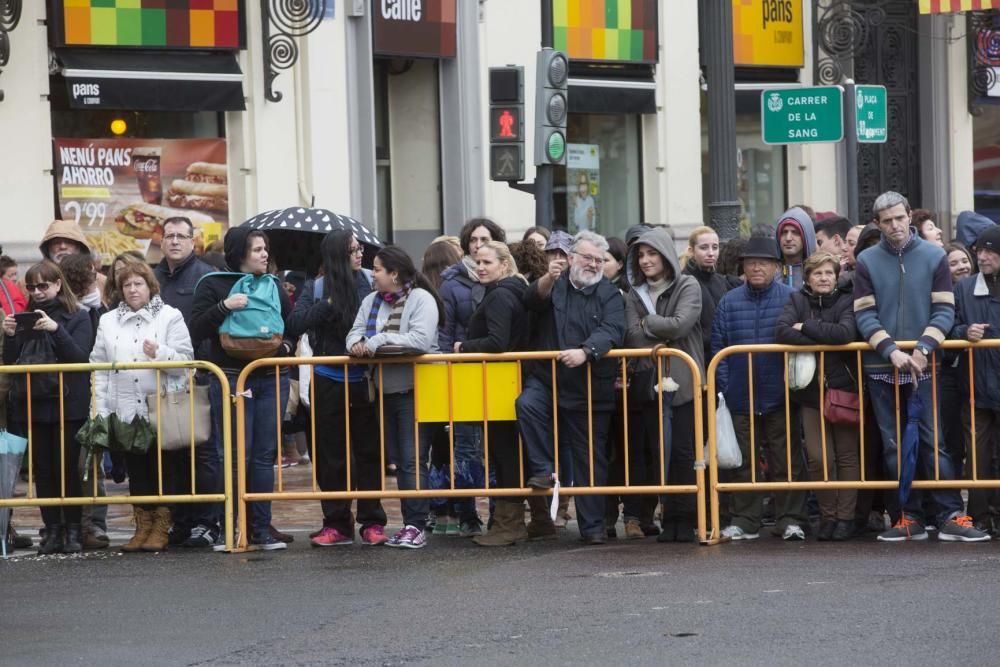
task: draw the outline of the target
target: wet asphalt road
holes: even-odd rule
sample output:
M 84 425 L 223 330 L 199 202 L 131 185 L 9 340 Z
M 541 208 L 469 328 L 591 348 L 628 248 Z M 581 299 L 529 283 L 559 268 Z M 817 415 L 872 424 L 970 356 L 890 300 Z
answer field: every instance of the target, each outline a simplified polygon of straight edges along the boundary
M 353 546 L 311 550 L 301 532 L 289 551 L 232 555 L 185 551 L 133 556 L 97 552 L 81 557 L 20 558 L 0 563 L 0 665 L 400 665 L 735 664 L 998 664 L 1000 653 L 1000 543 L 966 545 L 935 542 L 889 545 L 868 541 L 787 544 L 775 539 L 708 547 L 640 541 L 585 548 L 566 530 L 558 541 L 495 549 L 480 548 L 459 537 L 434 538 L 422 552 Z

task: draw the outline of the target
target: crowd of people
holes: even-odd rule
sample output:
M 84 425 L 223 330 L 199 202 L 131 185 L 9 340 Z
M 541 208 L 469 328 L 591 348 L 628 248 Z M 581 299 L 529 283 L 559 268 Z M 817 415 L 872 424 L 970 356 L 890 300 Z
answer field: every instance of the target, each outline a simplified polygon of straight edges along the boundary
M 863 225 L 796 205 L 746 239 L 725 242 L 709 227 L 694 228 L 680 257 L 668 228 L 636 224 L 621 239 L 533 227 L 514 243 L 491 218 L 472 218 L 457 237 L 440 237 L 427 248 L 419 267 L 401 247 L 379 247 L 371 270 L 361 267 L 365 248 L 349 230 L 330 231 L 321 242 L 322 266 L 316 276 L 277 276 L 266 234 L 243 227 L 230 228 L 214 267 L 194 254 L 194 225 L 183 216 L 164 221 L 161 262 L 153 268 L 135 253 L 116 256 L 104 276 L 76 224 L 54 221 L 39 247 L 43 258 L 18 278 L 16 264 L 0 257 L 4 364 L 207 360 L 223 370 L 232 393 L 246 364 L 259 357 L 350 356 L 358 363 L 315 366 L 310 374 L 267 365 L 251 373 L 244 389 L 246 490 L 273 491 L 281 420 L 308 422 L 317 484 L 323 492 L 380 490 L 386 462 L 400 490 L 592 486 L 692 485 L 702 444 L 695 441 L 695 400 L 703 391 L 687 364 L 647 355 L 629 360 L 625 376 L 611 349 L 683 350 L 704 378 L 709 361 L 727 347 L 743 344 L 838 345 L 864 340 L 871 348 L 863 353 L 794 354 L 796 373 L 788 373 L 782 354 L 723 355 L 715 377 L 730 413 L 743 464 L 724 473 L 726 481 L 856 481 L 864 479 L 896 479 L 899 423 L 905 424 L 910 396 L 922 398 L 916 476 L 926 479 L 996 478 L 995 436 L 1000 425 L 1000 349 L 980 346 L 970 353 L 938 349 L 947 337 L 979 342 L 1000 328 L 1000 226 L 970 211 L 958 217 L 958 239 L 946 246 L 932 216 L 891 191 L 875 200 L 872 222 Z M 29 390 L 22 376 L 3 376 L 1 414 L 13 434 L 31 434 L 37 497 L 104 495 L 105 472 L 136 496 L 221 492 L 223 484 L 222 387 L 212 374 L 120 369 L 66 374 L 63 383 L 35 373 Z M 922 540 L 933 527 L 942 541 L 987 541 L 996 530 L 993 490 L 972 488 L 967 508 L 958 489 L 912 490 L 902 506 L 896 494 L 846 489 L 728 494 L 720 534 L 733 540 L 756 539 L 765 525 L 784 540 L 845 540 L 873 529 L 882 541 Z M 362 544 L 417 549 L 435 535 L 462 535 L 485 547 L 554 537 L 569 517 L 565 494 L 553 521 L 546 494 L 525 497 L 498 497 L 482 517 L 474 499 L 401 499 L 403 526 L 392 532 L 381 500 L 324 500 L 311 544 L 320 547 Z M 492 353 L 552 350 L 557 363 L 524 361 L 515 421 L 421 425 L 415 434 L 414 367 L 408 363 L 373 366 L 367 358 L 442 352 Z M 97 418 L 134 426 L 151 420 L 151 397 L 168 390 L 193 390 L 192 383 L 208 389 L 212 437 L 186 449 L 113 452 L 108 466 L 90 463 L 86 424 Z M 575 495 L 579 535 L 586 544 L 604 544 L 622 519 L 625 539 L 695 540 L 695 495 L 641 493 L 622 496 Z M 221 508 L 217 503 L 133 506 L 135 529 L 123 552 L 157 551 L 172 547 L 222 549 Z M 41 555 L 109 547 L 106 505 L 42 508 Z M 294 538 L 274 528 L 269 502 L 252 502 L 247 512 L 248 544 L 255 550 L 281 550 Z M 918 341 L 914 350 L 900 350 L 896 341 Z

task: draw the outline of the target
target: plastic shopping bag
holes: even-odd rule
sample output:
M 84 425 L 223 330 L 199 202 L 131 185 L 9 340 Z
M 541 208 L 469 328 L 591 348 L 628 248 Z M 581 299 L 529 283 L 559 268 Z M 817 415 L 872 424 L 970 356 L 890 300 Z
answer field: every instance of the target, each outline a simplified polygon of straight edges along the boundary
M 716 433 L 718 468 L 723 469 L 736 469 L 742 465 L 742 456 L 736 436 L 730 412 L 725 402 L 724 395 L 720 392 L 718 396 L 718 401 L 716 413 Z

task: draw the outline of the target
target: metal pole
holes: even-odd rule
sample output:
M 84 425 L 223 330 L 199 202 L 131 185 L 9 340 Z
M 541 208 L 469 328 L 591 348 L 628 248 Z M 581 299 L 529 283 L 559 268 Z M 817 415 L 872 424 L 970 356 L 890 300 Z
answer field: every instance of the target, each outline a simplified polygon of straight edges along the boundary
M 536 167 L 535 188 L 534 192 L 536 217 L 535 225 L 550 228 L 552 224 L 553 208 L 552 202 L 553 190 L 553 165 L 540 165 Z M 552 4 L 551 0 L 544 0 L 540 2 L 541 20 L 541 48 L 553 48 L 553 23 Z
M 844 107 L 845 155 L 848 217 L 853 225 L 861 224 L 859 206 L 858 157 L 857 118 L 856 95 L 856 86 L 853 79 L 847 78 L 844 82 L 845 98 Z
M 737 178 L 737 155 L 735 119 L 734 72 L 732 25 L 733 27 L 732 0 L 708 0 L 701 5 L 705 11 L 706 69 L 708 92 L 709 204 L 710 224 L 723 241 L 738 237 L 741 205 L 738 195 Z

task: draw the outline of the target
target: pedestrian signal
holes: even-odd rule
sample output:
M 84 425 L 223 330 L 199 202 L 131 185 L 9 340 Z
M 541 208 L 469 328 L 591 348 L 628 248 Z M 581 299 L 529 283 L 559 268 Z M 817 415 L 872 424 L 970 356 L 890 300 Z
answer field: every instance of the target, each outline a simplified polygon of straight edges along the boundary
M 524 152 L 523 123 L 524 109 L 523 86 L 523 67 L 515 66 L 489 68 L 489 91 L 490 99 L 489 122 L 490 152 L 490 179 L 496 181 L 520 181 L 524 179 Z

